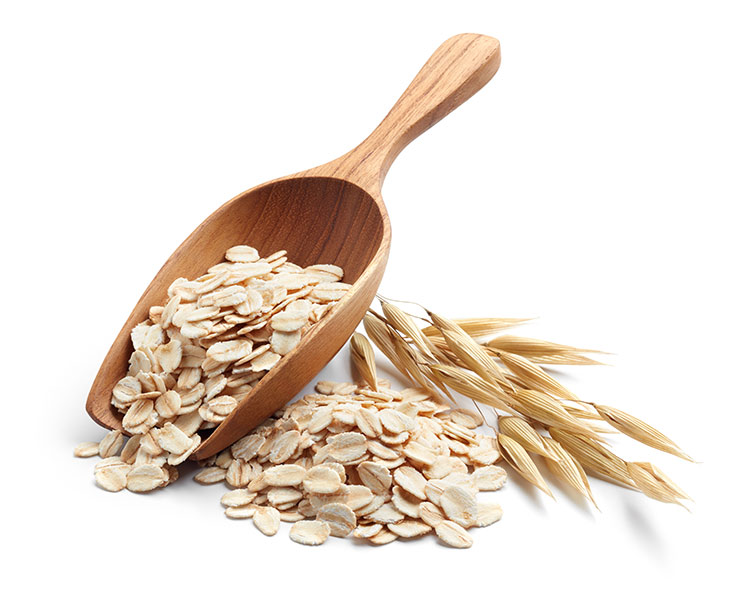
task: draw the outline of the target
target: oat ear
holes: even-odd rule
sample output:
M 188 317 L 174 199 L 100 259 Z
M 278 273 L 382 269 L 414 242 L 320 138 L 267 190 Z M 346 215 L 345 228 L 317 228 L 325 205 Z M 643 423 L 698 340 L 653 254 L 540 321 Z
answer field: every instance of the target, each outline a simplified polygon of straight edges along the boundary
M 585 436 L 591 439 L 600 439 L 599 435 L 594 432 L 588 425 L 573 416 L 567 411 L 562 403 L 545 393 L 535 390 L 519 390 L 512 394 L 513 402 L 513 407 L 532 419 L 548 426 L 556 427 Z
M 501 416 L 498 420 L 499 429 L 501 433 L 513 439 L 529 452 L 535 453 L 550 459 L 554 459 L 555 455 L 548 448 L 544 440 L 534 428 L 524 419 L 512 416 Z
M 551 456 L 545 458 L 547 466 L 554 475 L 568 484 L 583 496 L 586 497 L 599 511 L 599 508 L 592 495 L 590 486 L 584 471 L 574 457 L 570 454 L 556 441 L 552 439 L 545 439 L 545 443 L 550 452 Z
M 578 397 L 550 376 L 541 368 L 530 361 L 518 355 L 501 351 L 496 351 L 496 355 L 511 372 L 527 385 L 528 388 L 545 392 L 550 395 L 556 396 L 562 399 L 573 400 L 579 400 Z
M 595 405 L 595 409 L 604 420 L 619 431 L 649 446 L 674 455 L 688 461 L 695 462 L 692 458 L 681 450 L 673 441 L 654 428 L 637 418 L 620 410 L 610 407 L 602 405 Z
M 513 439 L 503 434 L 498 434 L 498 441 L 502 456 L 515 471 L 525 479 L 551 497 L 554 498 L 553 494 L 541 475 L 537 467 L 524 448 L 517 442 Z
M 693 499 L 687 494 L 667 476 L 658 468 L 654 465 L 649 463 L 639 463 L 639 465 L 648 471 L 667 489 L 678 498 L 686 500 L 693 501 Z
M 368 312 L 363 318 L 363 325 L 367 335 L 373 343 L 406 378 L 412 379 L 409 373 L 403 365 L 394 348 L 389 329 L 382 320 L 372 313 Z
M 485 349 L 476 342 L 470 336 L 460 329 L 459 332 L 446 330 L 441 330 L 448 347 L 451 351 L 459 360 L 463 364 L 476 373 L 477 375 L 486 380 L 500 382 L 509 385 L 503 373 Z
M 437 364 L 429 366 L 433 373 L 447 386 L 459 393 L 478 402 L 509 413 L 517 413 L 504 399 L 509 399 L 507 394 L 493 382 L 488 382 L 472 373 L 463 372 L 459 367 Z
M 366 381 L 372 390 L 378 391 L 377 372 L 374 353 L 373 349 L 366 337 L 359 333 L 354 333 L 350 341 L 350 352 L 353 364 L 362 378 Z
M 535 363 L 557 365 L 601 365 L 601 363 L 586 356 L 586 354 L 600 354 L 601 351 L 589 349 L 582 349 L 547 341 L 510 335 L 503 335 L 483 343 L 489 351 L 503 351 L 522 356 Z
M 565 431 L 559 428 L 551 427 L 548 430 L 552 438 L 561 444 L 563 448 L 567 451 L 585 468 L 610 481 L 630 487 L 635 487 L 627 468 L 626 462 L 596 441 L 586 439 L 574 433 Z
M 436 358 L 437 350 L 423 332 L 416 325 L 413 319 L 398 307 L 386 301 L 381 300 L 381 307 L 386 320 L 390 326 L 409 338 L 418 349 L 427 357 L 432 358 Z
M 476 339 L 482 339 L 499 331 L 519 325 L 531 320 L 526 318 L 471 318 L 467 319 L 457 319 L 451 320 L 471 336 Z M 442 336 L 436 326 L 432 325 L 422 329 L 423 333 L 428 337 Z
M 679 494 L 674 490 L 665 482 L 658 478 L 654 472 L 645 464 L 633 462 L 629 462 L 627 466 L 631 479 L 634 481 L 638 489 L 646 495 L 661 502 L 677 504 L 683 507 L 689 511 L 690 510 L 679 501 Z

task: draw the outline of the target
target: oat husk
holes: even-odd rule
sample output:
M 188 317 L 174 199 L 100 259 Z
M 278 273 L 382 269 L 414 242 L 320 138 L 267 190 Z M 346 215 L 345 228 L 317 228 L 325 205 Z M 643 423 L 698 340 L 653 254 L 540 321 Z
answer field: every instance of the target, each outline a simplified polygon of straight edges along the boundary
M 497 438 L 502 456 L 516 472 L 529 482 L 553 498 L 554 497 L 551 491 L 541 475 L 537 467 L 524 448 L 517 442 L 513 439 L 503 434 L 498 434 Z
M 502 416 L 498 418 L 499 429 L 501 433 L 515 440 L 529 452 L 535 453 L 547 458 L 552 459 L 555 457 L 553 453 L 549 451 L 543 439 L 533 427 L 525 420 L 521 418 L 513 416 Z
M 587 498 L 599 511 L 599 508 L 594 500 L 588 480 L 583 469 L 573 456 L 566 451 L 558 442 L 552 439 L 545 439 L 545 443 L 553 455 L 545 459 L 546 464 L 550 471 L 561 480 L 568 484 L 583 496 Z
M 643 421 L 615 408 L 601 405 L 595 405 L 595 409 L 604 420 L 619 431 L 636 440 L 656 449 L 669 453 L 686 460 L 693 462 L 694 460 L 680 449 L 673 441 Z
M 479 339 L 493 334 L 501 330 L 514 327 L 530 320 L 529 318 L 470 318 L 450 320 L 474 338 Z M 438 336 L 442 336 L 436 326 L 426 326 L 422 331 L 427 337 Z
M 502 351 L 522 356 L 536 363 L 556 365 L 601 365 L 601 363 L 584 355 L 587 354 L 598 354 L 602 351 L 577 348 L 547 341 L 510 335 L 502 335 L 483 344 L 489 351 Z
M 359 333 L 354 333 L 350 341 L 350 351 L 353 364 L 362 378 L 364 379 L 373 391 L 378 391 L 378 382 L 374 351 L 367 338 Z

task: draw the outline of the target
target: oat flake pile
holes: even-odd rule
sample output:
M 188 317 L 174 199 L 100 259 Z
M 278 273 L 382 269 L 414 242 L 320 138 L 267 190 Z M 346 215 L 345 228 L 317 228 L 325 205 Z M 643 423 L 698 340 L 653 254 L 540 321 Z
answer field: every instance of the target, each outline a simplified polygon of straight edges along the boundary
M 274 535 L 281 521 L 293 522 L 290 537 L 297 542 L 311 545 L 322 544 L 328 536 L 364 538 L 375 544 L 384 544 L 399 538 L 412 538 L 433 532 L 445 543 L 454 547 L 469 547 L 473 543 L 468 528 L 490 525 L 502 516 L 499 504 L 477 501 L 477 492 L 498 490 L 507 481 L 504 469 L 493 465 L 500 457 L 493 438 L 474 432 L 482 422 L 476 413 L 438 404 L 425 392 L 414 388 L 395 393 L 383 379 L 377 391 L 347 383 L 319 382 L 316 393 L 305 396 L 212 459 L 194 479 L 205 485 L 223 481 L 235 489 L 221 497 L 228 518 L 252 518 L 263 534 Z

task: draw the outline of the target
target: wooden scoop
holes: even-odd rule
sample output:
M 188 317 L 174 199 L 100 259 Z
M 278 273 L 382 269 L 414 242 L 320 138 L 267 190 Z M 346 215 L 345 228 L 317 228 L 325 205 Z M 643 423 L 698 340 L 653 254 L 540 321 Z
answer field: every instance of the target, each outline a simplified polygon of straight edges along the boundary
M 375 295 L 387 262 L 391 235 L 390 224 L 380 191 L 387 171 L 399 152 L 410 142 L 482 88 L 496 72 L 501 58 L 497 39 L 477 34 L 460 34 L 449 39 L 437 49 L 375 131 L 355 149 L 327 164 L 254 187 L 229 201 L 207 218 L 181 245 L 166 262 L 141 297 L 108 352 L 89 392 L 86 408 L 93 420 L 108 429 L 122 429 L 122 415 L 110 405 L 112 387 L 127 373 L 129 356 L 132 352 L 131 328 L 147 318 L 150 306 L 165 304 L 169 284 L 181 276 L 193 280 L 221 261 L 227 248 L 244 243 L 257 249 L 263 257 L 285 248 L 290 261 L 300 265 L 335 264 L 344 268 L 344 281 L 354 286 L 306 335 L 295 349 L 284 357 L 199 447 L 193 457 L 201 460 L 229 446 L 294 397 L 342 347 L 359 323 Z

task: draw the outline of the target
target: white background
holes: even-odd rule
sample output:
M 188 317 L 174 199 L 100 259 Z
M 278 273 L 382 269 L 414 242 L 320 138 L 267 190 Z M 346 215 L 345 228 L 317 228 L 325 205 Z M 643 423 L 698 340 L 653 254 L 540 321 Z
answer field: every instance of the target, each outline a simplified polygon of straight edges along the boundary
M 187 2 L 2 2 L 0 13 L 0 198 L 2 203 L 3 463 L 3 589 L 19 599 L 62 591 L 77 599 L 152 598 L 162 591 L 197 596 L 335 598 L 565 598 L 725 598 L 732 558 L 733 292 L 734 16 L 729 2 L 454 2 L 191 3 Z M 395 229 L 391 257 L 381 290 L 389 297 L 415 299 L 448 316 L 539 316 L 519 334 L 612 351 L 611 367 L 565 369 L 564 381 L 581 395 L 630 411 L 663 430 L 702 463 L 692 465 L 634 443 L 614 447 L 627 458 L 655 461 L 696 499 L 691 513 L 597 481 L 592 484 L 602 513 L 577 505 L 558 487 L 554 503 L 513 479 L 497 496 L 506 511 L 502 522 L 474 533 L 474 548 L 457 552 L 427 540 L 372 548 L 337 539 L 312 550 L 289 542 L 286 527 L 272 540 L 257 533 L 251 523 L 225 520 L 217 501 L 224 488 L 196 486 L 188 470 L 174 487 L 148 496 L 106 493 L 94 485 L 91 460 L 73 459 L 72 446 L 104 434 L 84 413 L 85 395 L 113 336 L 153 274 L 184 237 L 219 204 L 259 182 L 325 162 L 360 142 L 380 120 L 429 55 L 447 36 L 466 31 L 490 34 L 501 40 L 504 64 L 483 91 L 407 148 L 395 162 L 382 190 Z M 343 380 L 350 373 L 344 351 L 325 370 L 326 377 Z

